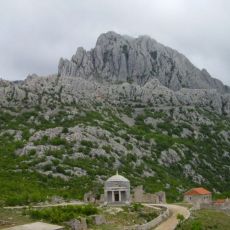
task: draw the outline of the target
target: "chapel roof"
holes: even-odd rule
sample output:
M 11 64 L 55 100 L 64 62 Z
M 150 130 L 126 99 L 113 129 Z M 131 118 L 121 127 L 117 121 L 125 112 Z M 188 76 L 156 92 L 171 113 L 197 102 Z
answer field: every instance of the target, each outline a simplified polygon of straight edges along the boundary
M 126 178 L 118 174 L 118 173 L 117 171 L 116 175 L 113 176 L 107 179 L 107 182 L 128 182 L 130 181 Z

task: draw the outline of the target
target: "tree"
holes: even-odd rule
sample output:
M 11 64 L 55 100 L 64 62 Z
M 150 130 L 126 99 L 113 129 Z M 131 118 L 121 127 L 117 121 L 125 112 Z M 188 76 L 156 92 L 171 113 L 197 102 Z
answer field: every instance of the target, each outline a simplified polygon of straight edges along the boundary
M 178 226 L 179 225 L 180 227 L 182 223 L 185 219 L 185 218 L 182 214 L 178 213 L 177 215 L 177 219 L 179 222 Z

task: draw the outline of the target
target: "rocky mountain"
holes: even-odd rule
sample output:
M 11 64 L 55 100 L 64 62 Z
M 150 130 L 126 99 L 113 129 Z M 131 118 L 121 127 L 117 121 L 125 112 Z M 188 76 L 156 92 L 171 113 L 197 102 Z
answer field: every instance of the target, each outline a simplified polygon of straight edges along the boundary
M 101 83 L 93 80 L 88 80 L 78 77 L 60 77 L 55 75 L 47 77 L 39 77 L 34 75 L 28 77 L 24 82 L 17 84 L 11 82 L 3 81 L 0 82 L 0 104 L 5 107 L 25 105 L 33 106 L 38 105 L 42 105 L 75 104 L 81 102 L 93 102 L 106 103 L 118 105 L 118 104 L 133 105 L 140 104 L 152 106 L 195 106 L 204 107 L 208 109 L 213 110 L 220 114 L 230 114 L 230 94 L 224 94 L 218 93 L 216 89 L 186 89 L 184 88 L 176 92 L 162 85 L 158 79 L 149 80 L 145 85 L 141 86 L 135 83 L 130 83 L 126 82 L 118 84 Z
M 5 106 L 13 106 L 23 104 L 35 105 L 42 104 L 77 103 L 82 100 L 103 102 L 131 104 L 140 103 L 158 106 L 194 106 L 205 107 L 214 110 L 220 114 L 229 114 L 230 110 L 230 88 L 222 83 L 218 80 L 211 77 L 205 69 L 201 71 L 191 64 L 191 63 L 186 57 L 174 50 L 158 43 L 154 40 L 146 36 L 139 37 L 135 39 L 126 36 L 122 36 L 113 32 L 109 32 L 99 37 L 95 48 L 90 51 L 86 51 L 82 48 L 78 48 L 76 53 L 70 61 L 61 58 L 58 67 L 58 75 L 54 75 L 46 77 L 39 77 L 36 75 L 29 76 L 25 81 L 19 82 L 14 82 L 0 81 L 0 105 Z
M 161 44 L 147 36 L 141 36 L 137 38 L 122 36 L 113 32 L 109 32 L 99 36 L 95 48 L 90 51 L 86 51 L 83 47 L 78 48 L 76 53 L 69 62 L 69 60 L 60 59 L 58 73 L 61 76 L 68 76 L 81 77 L 85 79 L 96 79 L 100 81 L 107 81 L 115 83 L 126 82 L 134 82 L 142 86 L 144 85 L 153 79 L 157 78 L 161 84 L 175 91 L 176 91 L 182 88 L 199 89 L 215 89 L 219 92 L 224 93 L 230 93 L 230 88 L 226 86 L 220 81 L 211 77 L 205 69 L 201 70 L 197 69 L 185 56 L 174 50 Z
M 181 193 L 191 186 L 205 186 L 218 195 L 229 194 L 230 152 L 230 88 L 213 78 L 204 70 L 200 71 L 185 57 L 173 49 L 163 46 L 147 36 L 132 38 L 109 32 L 99 37 L 95 48 L 90 51 L 79 48 L 71 60 L 60 59 L 58 70 L 58 74 L 43 77 L 35 75 L 28 76 L 24 81 L 12 82 L 0 80 L 0 192 L 0 204 L 21 204 L 46 200 L 48 196 L 59 195 L 67 199 L 81 198 L 84 192 L 91 190 L 99 194 L 104 180 L 118 169 L 122 174 L 130 179 L 132 186 L 143 184 L 146 191 L 151 192 L 165 190 L 170 200 L 180 200 Z

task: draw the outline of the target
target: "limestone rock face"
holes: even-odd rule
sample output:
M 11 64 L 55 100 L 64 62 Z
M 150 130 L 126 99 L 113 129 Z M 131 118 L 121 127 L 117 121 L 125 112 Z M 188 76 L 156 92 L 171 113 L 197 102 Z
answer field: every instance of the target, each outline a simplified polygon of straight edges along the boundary
M 224 85 L 218 80 L 211 77 L 206 70 L 200 70 L 193 66 L 187 58 L 178 52 L 170 48 L 166 47 L 147 36 L 143 36 L 136 38 L 131 38 L 126 36 L 122 36 L 113 32 L 109 32 L 99 36 L 95 48 L 89 51 L 84 50 L 82 47 L 78 48 L 76 53 L 71 60 L 65 60 L 61 58 L 58 67 L 58 75 L 53 75 L 41 77 L 34 74 L 26 78 L 26 80 L 19 82 L 12 82 L 0 80 L 0 106 L 5 107 L 23 106 L 25 105 L 32 106 L 36 105 L 47 106 L 54 106 L 58 104 L 74 104 L 79 102 L 94 103 L 109 103 L 114 105 L 123 104 L 138 104 L 153 106 L 189 106 L 206 107 L 220 114 L 230 114 L 230 88 Z
M 159 161 L 159 163 L 164 165 L 168 167 L 171 165 L 172 165 L 180 161 L 181 159 L 177 152 L 175 150 L 171 149 L 163 151 L 162 150 L 161 155 Z
M 230 92 L 230 88 L 222 84 L 222 82 L 216 79 L 212 78 L 206 70 L 200 70 L 193 65 L 185 56 L 174 50 L 159 43 L 153 39 L 147 36 L 141 36 L 137 38 L 131 38 L 127 36 L 122 36 L 114 32 L 108 32 L 99 36 L 95 48 L 90 51 L 86 51 L 82 48 L 78 48 L 76 53 L 70 61 L 61 58 L 59 64 L 58 72 L 60 76 L 69 76 L 82 77 L 86 79 L 96 79 L 101 81 L 118 82 L 135 82 L 139 85 L 143 85 L 152 79 L 157 78 L 161 84 L 175 91 L 182 88 L 201 89 L 215 89 L 219 92 L 223 93 Z
M 128 104 L 132 104 L 142 103 L 143 105 L 160 106 L 191 106 L 206 107 L 220 114 L 230 114 L 230 94 L 222 94 L 215 89 L 187 89 L 183 88 L 177 91 L 176 92 L 162 85 L 158 79 L 154 78 L 150 80 L 143 85 L 140 85 L 135 82 L 131 83 L 125 82 L 117 84 L 113 83 L 99 82 L 93 79 L 86 79 L 79 77 L 60 77 L 56 75 L 52 75 L 47 77 L 40 77 L 36 75 L 32 75 L 19 84 L 6 81 L 1 81 L 0 88 L 0 105 L 5 107 L 20 106 L 27 104 L 31 106 L 40 105 L 45 106 L 61 104 L 69 104 L 81 102 L 93 103 L 98 102 L 105 102 L 115 104 L 119 104 L 123 103 Z

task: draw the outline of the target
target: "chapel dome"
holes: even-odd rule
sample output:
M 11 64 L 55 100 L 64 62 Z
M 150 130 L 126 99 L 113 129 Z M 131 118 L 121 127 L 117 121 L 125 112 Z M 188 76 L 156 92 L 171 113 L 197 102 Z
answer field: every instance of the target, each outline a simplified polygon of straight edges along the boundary
M 129 182 L 129 180 L 122 176 L 117 173 L 117 174 L 109 178 L 108 178 L 106 182 Z

